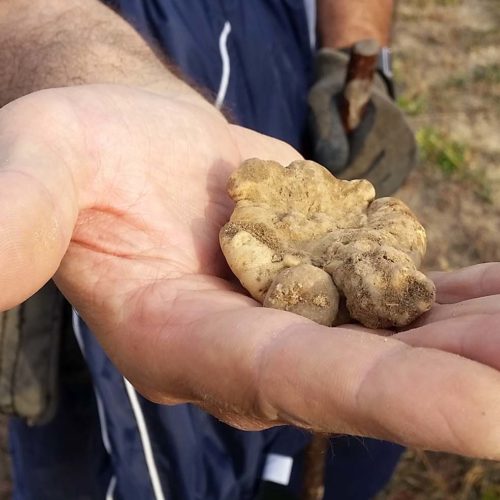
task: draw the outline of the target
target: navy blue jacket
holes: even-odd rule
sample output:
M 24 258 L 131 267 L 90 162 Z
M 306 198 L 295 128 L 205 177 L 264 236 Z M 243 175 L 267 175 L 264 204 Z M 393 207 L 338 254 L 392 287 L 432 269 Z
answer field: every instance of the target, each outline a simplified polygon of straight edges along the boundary
M 226 42 L 230 71 L 224 105 L 239 124 L 284 140 L 299 148 L 305 123 L 307 90 L 312 76 L 312 56 L 311 43 L 303 0 L 113 0 L 108 3 L 119 10 L 145 37 L 159 46 L 182 72 L 198 85 L 212 93 L 215 101 L 221 82 L 223 71 L 223 60 L 220 43 L 225 26 L 231 27 Z

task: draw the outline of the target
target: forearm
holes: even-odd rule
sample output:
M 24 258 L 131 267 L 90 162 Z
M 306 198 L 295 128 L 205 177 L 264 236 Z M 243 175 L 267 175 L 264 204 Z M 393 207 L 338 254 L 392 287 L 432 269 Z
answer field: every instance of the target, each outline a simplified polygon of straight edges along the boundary
M 191 96 L 196 100 L 201 96 L 173 74 L 164 62 L 156 55 L 135 30 L 115 13 L 97 0 L 0 0 L 0 106 L 31 92 L 46 88 L 88 83 L 116 83 L 140 86 L 154 91 Z
M 372 38 L 376 40 L 383 46 L 389 43 L 394 0 L 317 0 L 318 16 L 318 29 L 321 46 L 338 48 L 351 46 L 355 42 L 363 39 Z

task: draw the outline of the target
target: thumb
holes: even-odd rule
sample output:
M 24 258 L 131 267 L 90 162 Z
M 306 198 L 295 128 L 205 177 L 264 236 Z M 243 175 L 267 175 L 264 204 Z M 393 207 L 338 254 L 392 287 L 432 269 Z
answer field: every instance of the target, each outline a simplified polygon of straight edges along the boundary
M 62 158 L 57 146 L 46 134 L 47 127 L 44 128 L 44 112 L 38 112 L 35 121 L 32 110 L 27 111 L 27 104 L 17 101 L 0 110 L 0 287 L 0 310 L 6 310 L 25 300 L 45 284 L 55 273 L 68 246 L 78 212 L 76 190 L 71 172 Z

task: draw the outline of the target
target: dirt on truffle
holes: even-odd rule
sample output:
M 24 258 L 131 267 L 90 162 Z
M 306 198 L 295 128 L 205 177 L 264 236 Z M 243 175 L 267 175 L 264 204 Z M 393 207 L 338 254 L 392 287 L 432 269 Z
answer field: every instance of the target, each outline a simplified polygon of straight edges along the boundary
M 236 203 L 229 223 L 222 228 L 220 235 L 221 248 L 232 271 L 252 296 L 267 306 L 293 312 L 328 326 L 336 322 L 338 299 L 322 312 L 312 298 L 318 294 L 343 295 L 352 320 L 371 328 L 380 329 L 406 326 L 432 307 L 435 296 L 435 285 L 418 270 L 426 245 L 425 231 L 409 208 L 399 200 L 387 197 L 375 200 L 375 188 L 365 180 L 341 181 L 319 164 L 305 160 L 294 161 L 289 166 L 254 158 L 245 161 L 231 176 L 228 183 L 228 193 Z M 276 254 L 281 252 L 283 258 L 279 266 Z

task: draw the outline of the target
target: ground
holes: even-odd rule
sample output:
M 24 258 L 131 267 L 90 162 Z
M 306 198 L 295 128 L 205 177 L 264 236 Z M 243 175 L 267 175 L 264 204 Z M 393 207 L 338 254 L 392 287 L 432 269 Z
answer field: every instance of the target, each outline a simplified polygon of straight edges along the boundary
M 427 229 L 429 240 L 425 269 L 447 270 L 488 261 L 500 261 L 500 0 L 406 0 L 398 4 L 394 38 L 395 74 L 399 90 L 399 103 L 406 111 L 418 138 L 421 154 L 420 165 L 397 195 L 413 209 Z M 390 485 L 378 500 L 500 500 L 500 463 L 467 459 L 451 455 L 409 450 L 404 456 Z M 5 443 L 5 419 L 0 418 L 0 500 L 10 499 L 8 456 Z

